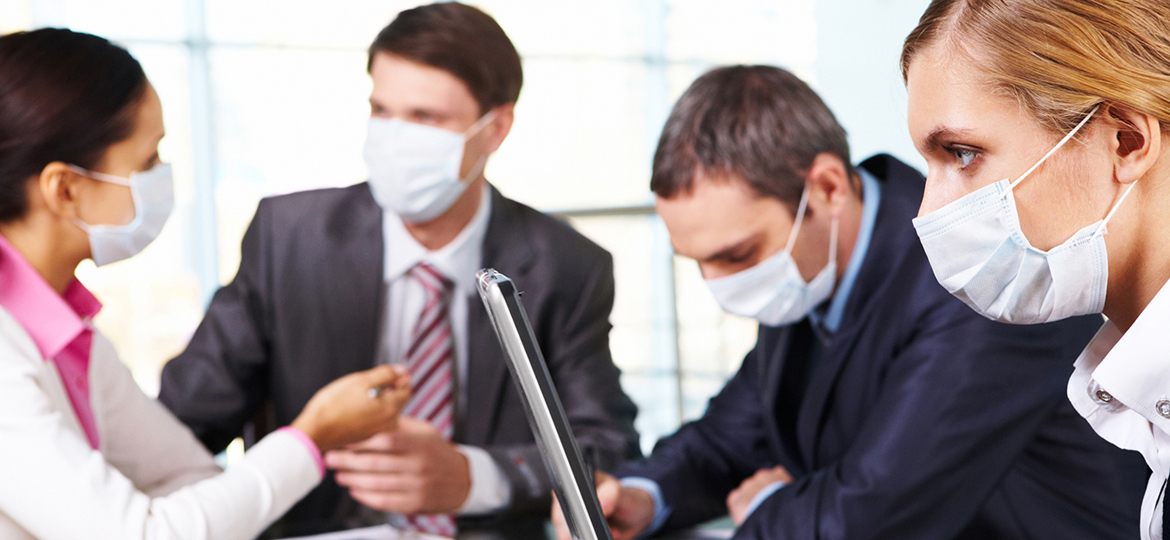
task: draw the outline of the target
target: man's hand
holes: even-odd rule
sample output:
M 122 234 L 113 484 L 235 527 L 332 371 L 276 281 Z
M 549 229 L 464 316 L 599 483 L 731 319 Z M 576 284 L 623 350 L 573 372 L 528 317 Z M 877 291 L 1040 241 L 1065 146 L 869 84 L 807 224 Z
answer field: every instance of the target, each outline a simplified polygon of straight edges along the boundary
M 470 491 L 470 471 L 468 462 L 464 455 L 427 422 L 403 416 L 398 419 L 398 429 L 378 434 L 362 442 L 326 454 L 325 461 L 328 467 L 337 471 L 335 478 L 337 483 L 348 488 L 352 497 L 363 504 L 378 510 L 411 515 L 453 513 L 463 505 Z
M 730 516 L 737 526 L 741 526 L 746 519 L 748 509 L 753 499 L 766 487 L 776 482 L 791 483 L 792 477 L 782 465 L 771 469 L 762 469 L 746 480 L 735 490 L 730 493 L 727 499 L 727 504 Z
M 649 493 L 640 489 L 623 486 L 618 479 L 599 470 L 595 476 L 598 498 L 611 530 L 614 540 L 631 540 L 652 523 L 654 516 L 654 503 Z M 552 520 L 559 540 L 571 540 L 571 536 L 564 518 L 559 502 L 554 495 L 552 509 Z

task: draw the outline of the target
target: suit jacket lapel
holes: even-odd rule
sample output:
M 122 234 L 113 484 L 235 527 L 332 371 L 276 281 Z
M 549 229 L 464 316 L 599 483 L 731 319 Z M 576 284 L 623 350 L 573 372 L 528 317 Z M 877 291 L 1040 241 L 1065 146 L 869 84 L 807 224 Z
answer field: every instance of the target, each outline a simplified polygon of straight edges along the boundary
M 482 302 L 477 296 L 468 299 L 468 345 L 467 394 L 465 403 L 469 404 L 457 423 L 455 437 L 457 441 L 483 445 L 489 443 L 491 435 L 495 431 L 500 399 L 507 384 L 507 367 L 503 352 Z M 523 290 L 536 256 L 528 242 L 516 203 L 505 198 L 492 186 L 491 191 L 492 201 L 491 214 L 483 245 L 482 264 L 483 268 L 494 268 L 515 281 L 519 289 Z
M 882 185 L 882 196 L 870 245 L 847 303 L 841 327 L 824 348 L 820 364 L 812 374 L 801 408 L 797 429 L 802 454 L 808 458 L 810 467 L 816 468 L 817 444 L 820 439 L 829 400 L 835 391 L 849 391 L 836 389 L 844 364 L 853 356 L 861 330 L 860 322 L 878 316 L 874 298 L 899 276 L 893 270 L 904 257 L 907 247 L 917 245 L 916 238 L 911 232 L 910 221 L 917 211 L 921 196 L 921 187 L 914 197 L 912 186 L 923 181 L 918 173 L 887 156 L 879 156 L 861 164 L 874 175 Z M 868 361 L 865 357 L 856 361 Z
M 337 376 L 373 367 L 382 322 L 384 245 L 382 231 L 382 212 L 367 190 L 355 186 L 356 193 L 351 204 L 343 205 L 327 224 L 327 235 L 335 244 L 323 253 L 333 252 L 332 260 L 320 261 L 330 270 L 325 276 L 328 295 L 322 301 L 326 316 L 324 320 L 330 329 L 329 335 L 336 345 L 331 350 L 348 352 L 332 360 Z
M 752 354 L 759 354 L 758 377 L 760 381 L 764 406 L 763 410 L 769 443 L 775 455 L 782 456 L 782 464 L 791 469 L 803 463 L 798 454 L 795 441 L 785 440 L 779 429 L 780 421 L 777 415 L 777 409 L 782 376 L 792 344 L 792 325 L 773 329 L 766 329 L 761 332 L 757 350 Z M 792 470 L 794 475 L 800 471 Z M 763 351 L 768 351 L 766 357 Z
M 823 346 L 821 356 L 810 377 L 800 409 L 796 426 L 796 430 L 800 454 L 805 458 L 804 463 L 810 471 L 818 469 L 817 444 L 820 439 L 829 399 L 833 394 L 846 359 L 851 355 L 857 339 L 857 333 L 854 329 L 844 329 L 833 336 L 830 344 Z

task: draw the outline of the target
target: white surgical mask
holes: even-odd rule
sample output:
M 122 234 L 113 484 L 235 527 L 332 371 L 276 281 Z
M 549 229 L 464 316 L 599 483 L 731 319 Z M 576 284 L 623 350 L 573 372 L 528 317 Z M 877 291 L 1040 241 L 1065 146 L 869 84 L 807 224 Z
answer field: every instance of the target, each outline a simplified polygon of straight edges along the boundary
M 496 118 L 496 111 L 492 110 L 463 133 L 452 132 L 441 128 L 408 122 L 399 119 L 371 117 L 368 124 L 368 132 L 363 154 L 369 171 L 369 186 L 376 201 L 383 209 L 393 211 L 407 222 L 424 223 L 433 220 L 448 210 L 462 194 L 467 187 L 482 171 L 488 155 L 483 155 L 465 178 L 460 177 L 460 170 L 463 160 L 465 143 Z
M 791 254 L 792 249 L 802 224 L 810 191 L 806 188 L 801 199 L 792 229 L 785 248 L 774 255 L 750 268 L 728 276 L 706 280 L 708 286 L 722 308 L 729 313 L 758 320 L 762 325 L 775 326 L 790 324 L 801 320 L 817 306 L 829 298 L 833 291 L 836 279 L 837 219 L 832 221 L 828 264 L 809 282 L 805 282 Z
M 135 209 L 135 217 L 126 225 L 89 225 L 74 217 L 74 222 L 88 235 L 91 247 L 92 258 L 98 267 L 123 260 L 139 253 L 159 235 L 174 206 L 172 165 L 160 163 L 147 171 L 133 173 L 127 178 L 89 171 L 71 164 L 69 168 L 78 174 L 96 180 L 130 187 Z
M 913 222 L 937 279 L 947 290 L 985 317 L 996 321 L 1020 324 L 1044 323 L 1081 315 L 1099 313 L 1104 306 L 1108 277 L 1108 264 L 1105 241 L 1106 225 L 1136 184 L 1130 184 L 1105 218 L 1078 231 L 1064 243 L 1045 252 L 1032 246 L 1022 233 L 1012 190 L 1076 134 L 1096 112 L 1096 107 L 1063 139 L 1031 168 L 1013 182 L 1006 179 L 975 191 Z

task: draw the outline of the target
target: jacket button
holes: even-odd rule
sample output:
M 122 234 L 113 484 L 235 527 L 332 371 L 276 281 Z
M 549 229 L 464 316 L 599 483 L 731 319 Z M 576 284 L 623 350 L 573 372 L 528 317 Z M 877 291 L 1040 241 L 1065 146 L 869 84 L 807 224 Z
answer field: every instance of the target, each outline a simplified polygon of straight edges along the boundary
M 1156 409 L 1159 414 L 1165 418 L 1170 418 L 1170 400 L 1163 399 L 1157 402 Z
M 1113 396 L 1107 392 L 1103 390 L 1099 390 L 1095 393 L 1097 400 L 1103 403 L 1109 403 L 1113 401 Z

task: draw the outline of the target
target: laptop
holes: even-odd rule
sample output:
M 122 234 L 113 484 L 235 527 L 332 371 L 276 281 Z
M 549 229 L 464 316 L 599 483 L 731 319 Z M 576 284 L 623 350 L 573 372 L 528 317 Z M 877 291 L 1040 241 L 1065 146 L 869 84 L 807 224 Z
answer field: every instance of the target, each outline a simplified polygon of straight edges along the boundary
M 591 462 L 588 467 L 573 433 L 520 299 L 521 293 L 512 280 L 493 269 L 484 269 L 477 272 L 478 289 L 506 356 L 513 381 L 517 386 L 538 446 L 554 481 L 554 490 L 573 538 L 577 540 L 613 540 L 596 494 Z

